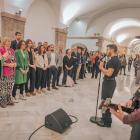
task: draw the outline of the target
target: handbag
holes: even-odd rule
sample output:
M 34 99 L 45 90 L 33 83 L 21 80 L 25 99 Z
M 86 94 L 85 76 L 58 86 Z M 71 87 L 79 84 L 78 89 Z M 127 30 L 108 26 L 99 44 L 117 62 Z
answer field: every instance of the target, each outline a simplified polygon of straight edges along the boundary
M 125 60 L 124 59 L 121 63 L 121 66 L 126 66 L 127 64 Z

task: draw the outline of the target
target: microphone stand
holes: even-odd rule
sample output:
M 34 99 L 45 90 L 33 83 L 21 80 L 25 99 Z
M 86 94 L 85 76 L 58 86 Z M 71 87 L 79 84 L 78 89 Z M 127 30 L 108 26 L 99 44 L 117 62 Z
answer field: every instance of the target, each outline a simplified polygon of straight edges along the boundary
M 100 87 L 101 75 L 101 71 L 100 73 L 99 82 L 98 86 L 98 90 L 97 101 L 96 108 L 96 112 L 95 116 L 91 117 L 90 120 L 92 123 L 97 123 L 102 120 L 98 117 L 97 117 L 98 103 L 99 97 Z

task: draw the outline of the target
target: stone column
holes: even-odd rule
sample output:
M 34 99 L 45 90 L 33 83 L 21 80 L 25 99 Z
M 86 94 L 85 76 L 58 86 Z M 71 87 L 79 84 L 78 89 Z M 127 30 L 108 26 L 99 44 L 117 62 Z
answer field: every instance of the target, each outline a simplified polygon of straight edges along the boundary
M 103 45 L 104 39 L 103 38 L 99 38 L 98 41 L 97 43 L 96 41 L 96 46 L 98 46 L 98 51 L 103 51 Z
M 55 50 L 58 50 L 59 45 L 63 45 L 63 57 L 65 55 L 66 51 L 66 44 L 68 31 L 62 30 L 64 29 L 56 28 L 55 31 Z
M 15 32 L 19 31 L 19 33 L 20 31 L 22 35 L 22 39 L 24 39 L 24 30 L 25 26 L 26 18 L 15 16 L 17 15 L 13 15 L 5 12 L 2 12 L 1 15 L 1 34 L 2 38 L 4 37 L 8 37 L 12 39 L 13 41 L 15 38 Z

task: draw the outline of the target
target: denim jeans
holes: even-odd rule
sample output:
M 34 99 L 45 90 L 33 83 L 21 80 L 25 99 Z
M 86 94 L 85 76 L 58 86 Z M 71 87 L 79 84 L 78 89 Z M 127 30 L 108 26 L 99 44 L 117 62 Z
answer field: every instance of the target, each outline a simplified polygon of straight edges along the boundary
M 53 66 L 49 68 L 48 71 L 48 77 L 49 75 L 47 82 L 47 87 L 51 87 L 50 86 L 51 75 L 53 75 L 52 86 L 53 87 L 55 87 L 55 83 L 57 78 L 57 68 Z
M 68 74 L 71 78 L 72 76 L 72 70 L 70 70 L 64 69 L 63 80 L 62 81 L 62 85 L 66 83 L 67 76 Z

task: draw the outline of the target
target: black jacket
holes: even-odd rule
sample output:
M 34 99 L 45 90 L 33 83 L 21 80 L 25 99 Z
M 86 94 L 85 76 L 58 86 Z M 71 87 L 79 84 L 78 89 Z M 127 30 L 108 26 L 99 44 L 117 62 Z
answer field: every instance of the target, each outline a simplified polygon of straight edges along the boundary
M 15 40 L 11 42 L 11 47 L 10 48 L 14 49 L 14 52 L 16 50 L 17 42 L 16 40 Z

